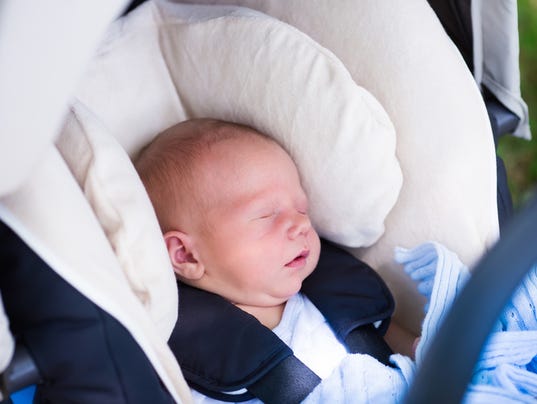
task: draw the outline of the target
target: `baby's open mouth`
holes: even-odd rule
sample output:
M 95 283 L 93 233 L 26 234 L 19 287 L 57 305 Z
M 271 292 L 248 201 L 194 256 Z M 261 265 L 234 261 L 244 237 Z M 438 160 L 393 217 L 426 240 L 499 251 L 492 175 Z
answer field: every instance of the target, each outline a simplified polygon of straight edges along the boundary
M 285 265 L 286 267 L 295 268 L 303 266 L 306 262 L 307 258 L 309 255 L 309 250 L 303 250 L 303 251 Z

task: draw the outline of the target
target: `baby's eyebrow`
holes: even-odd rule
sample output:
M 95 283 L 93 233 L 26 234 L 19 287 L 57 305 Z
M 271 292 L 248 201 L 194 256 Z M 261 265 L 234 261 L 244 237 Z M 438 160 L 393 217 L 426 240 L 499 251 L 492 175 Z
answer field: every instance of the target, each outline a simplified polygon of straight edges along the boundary
M 269 199 L 265 197 L 260 196 L 256 196 L 246 201 L 240 205 L 243 210 L 246 211 L 252 212 L 265 210 L 274 206 L 274 202 Z
M 236 209 L 242 211 L 247 211 L 260 210 L 274 203 L 267 192 L 262 191 L 254 193 L 250 194 L 247 194 L 239 198 L 234 204 Z

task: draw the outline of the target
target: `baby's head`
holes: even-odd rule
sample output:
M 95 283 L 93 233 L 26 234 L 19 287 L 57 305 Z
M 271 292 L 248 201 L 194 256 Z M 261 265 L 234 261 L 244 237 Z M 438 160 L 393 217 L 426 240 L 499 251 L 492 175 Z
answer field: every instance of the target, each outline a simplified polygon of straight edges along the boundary
M 281 304 L 300 289 L 303 280 L 313 271 L 319 258 L 320 242 L 308 216 L 308 199 L 302 187 L 296 166 L 287 153 L 273 140 L 245 126 L 215 120 L 199 119 L 180 123 L 161 133 L 141 154 L 136 162 L 136 167 L 152 201 L 162 230 L 172 264 L 179 279 L 193 286 L 218 294 L 239 305 L 265 307 Z

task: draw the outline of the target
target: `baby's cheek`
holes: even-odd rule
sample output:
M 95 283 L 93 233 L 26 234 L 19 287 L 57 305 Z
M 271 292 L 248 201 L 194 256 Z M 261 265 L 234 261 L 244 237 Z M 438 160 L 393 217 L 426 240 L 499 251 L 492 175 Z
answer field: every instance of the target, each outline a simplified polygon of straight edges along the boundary
M 311 247 L 310 254 L 315 262 L 315 266 L 316 266 L 319 259 L 320 253 L 320 239 L 317 233 L 313 232 L 311 236 L 310 249 Z

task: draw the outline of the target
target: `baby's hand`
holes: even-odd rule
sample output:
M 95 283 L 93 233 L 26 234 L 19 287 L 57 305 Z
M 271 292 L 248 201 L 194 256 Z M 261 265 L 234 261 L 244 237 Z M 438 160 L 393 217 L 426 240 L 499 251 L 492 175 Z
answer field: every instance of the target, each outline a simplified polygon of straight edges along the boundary
M 401 247 L 396 247 L 394 253 L 395 261 L 403 265 L 405 273 L 414 281 L 416 282 L 418 291 L 429 299 L 431 295 L 438 262 L 438 253 L 435 247 L 434 243 L 424 243 L 413 249 L 408 249 Z
M 429 299 L 425 307 L 426 314 L 423 324 L 421 338 L 414 341 L 414 346 L 417 363 L 420 363 L 424 353 L 428 347 L 450 307 L 469 277 L 469 270 L 459 259 L 456 254 L 439 243 L 429 242 L 410 250 L 399 247 L 395 248 L 395 261 L 403 265 L 405 271 L 418 285 L 418 290 Z
M 408 249 L 400 247 L 395 247 L 394 253 L 395 261 L 403 265 L 405 271 L 412 280 L 416 282 L 418 291 L 428 299 L 424 310 L 428 312 L 429 303 L 433 289 L 435 278 L 440 266 L 457 266 L 459 273 L 457 283 L 457 291 L 463 285 L 469 276 L 469 272 L 467 267 L 461 263 L 457 255 L 438 242 L 426 242 L 412 249 Z

